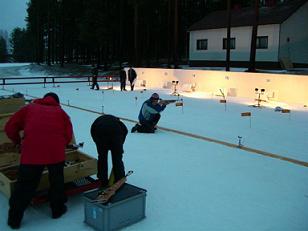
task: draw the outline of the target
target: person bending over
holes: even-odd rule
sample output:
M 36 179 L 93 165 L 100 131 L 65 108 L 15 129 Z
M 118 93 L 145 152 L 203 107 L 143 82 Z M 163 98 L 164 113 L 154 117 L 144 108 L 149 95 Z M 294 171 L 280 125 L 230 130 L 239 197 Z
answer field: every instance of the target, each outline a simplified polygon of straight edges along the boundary
M 114 180 L 117 181 L 124 177 L 125 173 L 124 164 L 122 159 L 124 151 L 123 147 L 128 131 L 124 123 L 120 121 L 120 119 L 112 115 L 102 115 L 95 120 L 91 126 L 91 134 L 92 138 L 96 145 L 98 154 L 97 172 L 97 176 L 101 183 L 102 188 L 108 186 L 108 151 L 111 151 L 112 163 L 113 168 Z

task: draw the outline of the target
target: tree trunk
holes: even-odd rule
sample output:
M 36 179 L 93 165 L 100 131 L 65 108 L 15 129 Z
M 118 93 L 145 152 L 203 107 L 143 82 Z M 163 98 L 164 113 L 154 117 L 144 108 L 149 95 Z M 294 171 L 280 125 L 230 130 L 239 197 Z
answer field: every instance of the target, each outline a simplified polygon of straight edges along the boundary
M 226 71 L 230 71 L 230 47 L 231 31 L 231 0 L 227 0 L 227 39 L 226 56 Z
M 254 22 L 252 30 L 251 46 L 250 53 L 250 59 L 248 71 L 251 72 L 255 72 L 256 70 L 255 66 L 256 52 L 257 33 L 258 26 L 259 14 L 259 0 L 255 0 L 255 13 Z
M 168 47 L 168 67 L 172 66 L 171 65 L 171 44 L 172 38 L 171 40 L 172 35 L 171 31 L 172 25 L 172 19 L 171 21 L 172 13 L 172 0 L 169 0 L 168 3 L 168 35 L 167 39 L 168 45 L 167 43 Z
M 123 6 L 123 1 L 121 0 L 119 2 L 119 16 L 118 14 L 119 22 L 119 47 L 118 54 L 119 64 L 120 68 L 122 68 L 123 58 L 123 28 L 123 21 L 124 17 L 123 15 L 124 11 Z
M 64 45 L 65 40 L 64 33 L 65 33 L 64 28 L 64 0 L 62 0 L 61 5 L 61 34 L 60 51 L 60 66 L 63 67 L 64 65 L 65 48 Z
M 178 0 L 174 0 L 174 38 L 173 55 L 173 60 L 174 68 L 177 68 L 178 66 Z
M 134 66 L 138 65 L 139 63 L 139 52 L 138 48 L 139 50 L 138 43 L 138 3 L 139 2 L 135 1 L 134 14 Z

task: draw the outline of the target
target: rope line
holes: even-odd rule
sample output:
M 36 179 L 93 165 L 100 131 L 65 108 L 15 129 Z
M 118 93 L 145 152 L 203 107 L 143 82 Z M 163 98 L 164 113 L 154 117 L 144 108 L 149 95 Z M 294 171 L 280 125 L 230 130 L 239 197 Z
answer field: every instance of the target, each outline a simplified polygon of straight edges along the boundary
M 308 167 L 308 162 L 302 161 L 276 154 L 257 149 L 252 148 L 245 146 L 239 146 L 235 144 L 203 136 L 174 129 L 163 127 L 158 126 L 157 128 L 158 128 L 164 131 L 170 132 L 181 135 L 197 139 L 214 143 L 222 145 L 233 148 L 235 148 L 249 152 L 254 154 L 258 154 L 264 156 L 289 162 L 298 165 L 306 167 Z M 105 114 L 93 110 L 87 109 L 81 107 L 70 105 L 64 104 L 62 105 L 81 110 L 101 115 Z M 132 119 L 117 117 L 124 121 L 135 123 L 139 121 L 131 120 Z
M 256 154 L 272 158 L 277 159 L 298 165 L 306 167 L 308 167 L 308 162 L 302 161 L 277 154 L 272 153 L 257 149 L 252 148 L 245 146 L 239 146 L 235 144 L 224 141 L 203 136 L 191 133 L 173 129 L 169 128 L 163 127 L 158 126 L 157 128 L 161 129 L 161 130 L 193 138 L 222 145 L 232 148 L 234 148 L 249 152 L 249 153 Z M 72 105 L 63 103 L 61 103 L 61 105 L 88 112 L 97 114 L 101 115 L 106 114 L 100 112 L 89 109 L 84 108 L 77 106 Z M 126 118 L 117 117 L 122 120 L 133 123 L 137 123 L 138 121 Z M 26 95 L 36 99 L 37 97 L 29 95 Z

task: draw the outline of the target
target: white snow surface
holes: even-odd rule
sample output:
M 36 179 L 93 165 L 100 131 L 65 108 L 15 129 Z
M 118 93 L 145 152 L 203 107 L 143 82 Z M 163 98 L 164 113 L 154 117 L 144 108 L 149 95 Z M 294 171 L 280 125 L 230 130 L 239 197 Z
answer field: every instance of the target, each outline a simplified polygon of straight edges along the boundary
M 147 190 L 146 203 L 146 218 L 122 230 L 167 231 L 185 230 L 234 231 L 308 231 L 308 168 L 291 162 L 265 156 L 235 148 L 158 129 L 155 134 L 129 133 L 124 146 L 124 161 L 126 171 L 133 170 L 134 174 L 129 177 L 128 183 Z M 247 105 L 256 103 L 249 99 L 227 98 L 227 105 L 218 103 L 220 98 L 196 93 L 188 93 L 181 97 L 185 107 L 177 107 L 172 103 L 162 112 L 159 127 L 175 129 L 235 144 L 239 141 L 238 135 L 242 137 L 241 141 L 244 146 L 302 161 L 308 162 L 307 144 L 308 130 L 308 109 L 290 105 L 283 105 L 291 109 L 291 114 L 276 113 L 272 107 L 255 108 Z M 177 99 L 170 95 L 171 89 L 152 89 L 121 92 L 117 83 L 113 90 L 92 91 L 87 83 L 74 84 L 59 84 L 56 88 L 50 84 L 45 88 L 41 85 L 22 85 L 6 86 L 0 92 L 0 96 L 13 94 L 12 90 L 37 97 L 41 97 L 49 91 L 57 93 L 62 103 L 119 116 L 130 130 L 135 124 L 124 119 L 136 120 L 142 103 L 155 91 L 164 99 Z M 67 213 L 57 220 L 51 219 L 51 213 L 47 203 L 28 207 L 25 213 L 20 230 L 53 230 L 94 230 L 84 222 L 84 204 L 82 194 L 69 197 Z M 100 115 L 64 106 L 62 107 L 71 117 L 77 142 L 85 142 L 82 151 L 96 158 L 96 149 L 89 132 L 91 124 Z M 0 220 L 0 230 L 10 230 L 6 223 L 7 219 L 8 199 L 0 192 L 1 215 Z M 33 73 L 23 67 L 21 75 L 38 76 L 42 73 Z M 252 112 L 250 128 L 250 117 L 241 117 L 241 112 Z M 101 84 L 101 88 L 106 88 L 107 84 Z

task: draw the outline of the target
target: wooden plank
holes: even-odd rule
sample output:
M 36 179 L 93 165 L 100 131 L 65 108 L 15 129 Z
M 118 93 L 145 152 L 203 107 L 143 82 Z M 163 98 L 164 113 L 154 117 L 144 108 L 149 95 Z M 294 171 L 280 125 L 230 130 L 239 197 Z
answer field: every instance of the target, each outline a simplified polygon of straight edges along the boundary
M 20 155 L 19 153 L 7 153 L 3 154 L 0 154 L 0 170 L 6 168 L 10 166 L 15 166 L 19 165 L 19 161 Z
M 97 173 L 97 160 L 94 158 L 82 152 L 75 150 L 75 151 L 68 153 L 65 160 L 73 162 L 72 164 L 64 167 L 64 179 L 65 183 L 71 182 L 75 180 L 79 179 L 93 175 Z M 17 154 L 7 153 L 9 154 L 3 154 L 3 156 L 0 156 L 3 160 L 3 163 L 8 163 L 10 166 L 0 168 L 0 191 L 4 193 L 9 198 L 15 186 L 16 180 L 16 176 L 14 172 L 15 170 L 17 174 L 19 160 Z M 48 171 L 49 170 L 45 169 L 42 174 L 41 180 L 37 190 L 39 191 L 46 189 L 49 187 Z
M 22 97 L 18 98 L 14 98 L 0 99 L 0 114 L 16 112 L 17 111 L 23 106 L 25 105 L 25 99 Z
M 292 111 L 289 109 L 282 109 L 281 112 L 284 113 L 290 113 Z
M 0 191 L 4 193 L 6 195 L 4 196 L 10 197 L 12 191 L 14 186 L 13 186 L 15 181 L 10 180 L 8 177 L 1 172 L 0 173 Z
M 5 125 L 12 114 L 13 113 L 8 113 L 4 114 L 0 114 L 0 133 L 4 132 L 4 129 Z
M 251 112 L 244 112 L 240 114 L 242 115 L 240 116 L 251 116 Z

